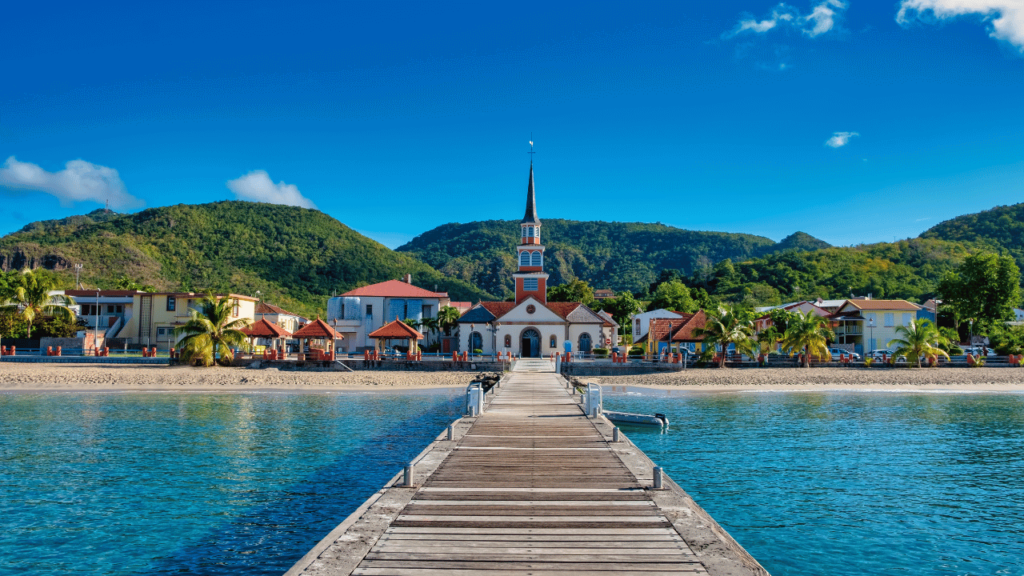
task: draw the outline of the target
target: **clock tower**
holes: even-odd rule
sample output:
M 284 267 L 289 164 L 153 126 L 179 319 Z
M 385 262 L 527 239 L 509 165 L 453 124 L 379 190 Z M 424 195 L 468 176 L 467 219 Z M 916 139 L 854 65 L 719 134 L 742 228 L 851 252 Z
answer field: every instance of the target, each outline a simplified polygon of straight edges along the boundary
M 533 297 L 541 303 L 546 305 L 546 284 L 548 276 L 543 270 L 544 252 L 545 248 L 541 241 L 541 223 L 537 215 L 535 195 L 533 163 L 531 159 L 525 215 L 520 224 L 521 230 L 520 242 L 517 248 L 517 257 L 518 267 L 517 272 L 514 276 L 515 282 L 515 303 L 520 303 L 528 297 Z

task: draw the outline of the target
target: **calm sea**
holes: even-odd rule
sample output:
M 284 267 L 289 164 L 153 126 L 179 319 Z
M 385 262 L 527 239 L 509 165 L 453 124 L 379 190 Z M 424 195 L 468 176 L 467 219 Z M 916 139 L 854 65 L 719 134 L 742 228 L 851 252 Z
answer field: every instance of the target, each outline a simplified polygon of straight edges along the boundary
M 628 435 L 775 576 L 895 574 L 920 575 L 1024 575 L 1024 394 L 752 393 L 706 394 L 642 391 L 618 387 L 606 388 L 605 407 L 643 413 L 665 412 L 672 425 L 665 434 L 650 429 L 624 428 Z
M 241 394 L 0 394 L 0 574 L 280 574 L 413 457 L 459 413 L 460 401 L 455 392 L 435 393 Z M 621 389 L 607 391 L 607 408 L 668 413 L 673 424 L 666 434 L 627 428 L 628 434 L 775 575 L 911 574 L 915 575 L 1024 574 L 1024 396 L 975 394 L 728 394 L 632 393 Z
M 224 575 L 281 574 L 433 440 L 462 409 L 455 391 L 437 393 L 241 394 L 0 394 L 0 574 L 74 574 L 78 576 L 176 574 Z

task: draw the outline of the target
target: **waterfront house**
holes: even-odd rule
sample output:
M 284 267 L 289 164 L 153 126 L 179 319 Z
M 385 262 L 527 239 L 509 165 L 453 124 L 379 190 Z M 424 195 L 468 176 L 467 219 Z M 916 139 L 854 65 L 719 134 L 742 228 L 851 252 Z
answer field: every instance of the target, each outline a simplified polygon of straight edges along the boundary
M 117 337 L 127 323 L 133 318 L 134 308 L 133 304 L 135 295 L 145 294 L 141 291 L 129 290 L 65 290 L 64 295 L 74 298 L 78 309 L 78 317 L 86 323 L 79 338 L 87 334 L 100 336 L 99 342 L 108 342 Z
M 828 317 L 831 313 L 827 310 L 813 303 L 806 301 L 800 301 L 777 306 L 761 307 L 755 309 L 760 315 L 755 321 L 755 331 L 759 333 L 770 327 L 774 324 L 770 316 L 772 310 L 780 309 L 793 313 L 800 312 L 806 314 L 814 314 L 823 317 Z
M 830 317 L 836 337 L 836 345 L 842 348 L 851 349 L 860 354 L 887 347 L 888 342 L 899 337 L 895 329 L 899 326 L 906 326 L 917 319 L 921 307 L 905 300 L 877 300 L 865 298 L 847 300 Z
M 282 328 L 290 333 L 294 333 L 302 326 L 308 323 L 309 320 L 297 314 L 292 313 L 277 306 L 261 301 L 257 303 L 255 310 L 255 320 L 265 320 Z
M 631 315 L 633 342 L 638 343 L 649 331 L 650 322 L 655 319 L 661 319 L 682 320 L 683 314 L 678 312 L 662 309 L 655 310 Z
M 681 313 L 678 318 L 652 318 L 649 322 L 649 329 L 639 340 L 635 340 L 635 344 L 653 343 L 648 349 L 660 353 L 671 343 L 674 352 L 684 348 L 693 353 L 699 353 L 703 351 L 702 337 L 696 335 L 697 330 L 705 327 L 707 323 L 707 317 L 703 309 L 693 313 Z
M 391 280 L 358 288 L 328 300 L 326 320 L 342 334 L 344 351 L 351 353 L 373 348 L 375 343 L 369 334 L 395 320 L 409 319 L 419 322 L 429 318 L 436 318 L 439 310 L 452 302 L 446 292 L 434 292 L 413 285 L 411 275 L 407 274 L 403 280 Z M 449 352 L 452 348 L 452 339 L 442 338 L 442 352 Z
M 123 327 L 117 335 L 124 343 L 133 345 L 154 346 L 163 351 L 175 347 L 178 340 L 174 333 L 175 329 L 185 324 L 190 318 L 190 310 L 198 306 L 205 295 L 191 292 L 167 292 L 147 293 L 137 292 L 132 294 L 132 317 L 126 320 Z M 231 320 L 244 319 L 254 321 L 257 298 L 235 294 L 217 294 L 215 298 L 227 298 L 233 301 Z

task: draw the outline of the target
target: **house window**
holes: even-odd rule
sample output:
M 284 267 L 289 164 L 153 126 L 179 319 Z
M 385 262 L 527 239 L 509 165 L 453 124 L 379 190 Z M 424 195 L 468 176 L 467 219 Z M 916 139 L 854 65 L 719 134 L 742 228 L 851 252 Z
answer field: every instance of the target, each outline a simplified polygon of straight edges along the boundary
M 542 266 L 542 259 L 541 252 L 537 251 L 532 253 L 532 266 L 538 267 Z
M 166 309 L 168 311 L 175 311 L 176 309 L 176 299 L 177 298 L 168 296 L 167 298 Z
M 877 321 L 876 314 L 874 313 L 869 313 L 865 315 L 868 325 L 872 325 L 877 326 Z
M 905 326 L 909 326 L 912 320 L 911 314 L 909 313 L 903 313 L 902 316 L 902 325 Z
M 368 317 L 372 317 L 373 313 L 373 308 L 371 304 L 367 304 L 366 307 L 366 316 Z
M 884 313 L 884 327 L 894 327 L 894 313 Z
M 511 335 L 505 335 L 504 340 L 504 345 L 507 349 L 511 347 Z
M 524 251 L 520 253 L 520 266 L 530 266 L 530 257 L 528 252 Z
M 240 300 L 236 299 L 233 302 L 233 317 L 238 317 L 240 314 L 240 306 L 239 301 Z
M 423 305 L 421 309 L 423 318 L 433 318 L 433 307 L 430 305 Z
M 167 331 L 168 329 L 164 327 L 158 327 L 157 332 L 158 336 L 165 336 L 167 335 Z
M 557 348 L 557 339 L 555 335 L 551 335 L 549 341 L 549 348 Z
M 114 306 L 112 305 L 108 305 L 107 308 L 107 313 L 109 314 L 113 314 L 114 312 Z
M 340 310 L 338 318 L 341 319 L 345 319 L 345 304 L 343 303 L 341 304 L 340 305 Z
M 535 278 L 527 278 L 523 280 L 523 285 L 524 291 L 538 291 L 538 280 Z
M 116 305 L 115 310 L 116 313 L 118 314 L 122 314 L 123 312 L 123 305 Z

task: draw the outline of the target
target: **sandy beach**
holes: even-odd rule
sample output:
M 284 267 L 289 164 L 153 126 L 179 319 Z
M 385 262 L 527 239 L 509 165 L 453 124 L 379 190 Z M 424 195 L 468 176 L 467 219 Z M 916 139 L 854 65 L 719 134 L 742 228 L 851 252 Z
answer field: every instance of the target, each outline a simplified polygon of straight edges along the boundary
M 0 391 L 241 391 L 258 390 L 267 391 L 398 390 L 402 389 L 463 388 L 477 376 L 478 372 L 409 372 L 403 371 L 321 372 L 282 371 L 271 369 L 166 367 L 162 366 L 105 366 L 65 364 L 53 365 L 2 363 L 0 367 Z
M 999 392 L 1024 391 L 1024 369 L 1006 368 L 869 369 L 853 368 L 736 368 L 730 369 L 696 369 L 682 372 L 629 376 L 579 377 L 582 382 L 594 382 L 609 386 L 627 386 L 707 392 L 738 391 L 822 391 L 826 390 L 849 391 L 863 390 L 878 391 L 951 391 L 955 390 Z

